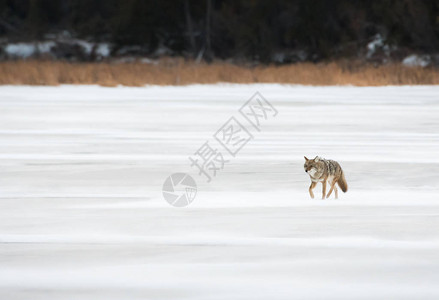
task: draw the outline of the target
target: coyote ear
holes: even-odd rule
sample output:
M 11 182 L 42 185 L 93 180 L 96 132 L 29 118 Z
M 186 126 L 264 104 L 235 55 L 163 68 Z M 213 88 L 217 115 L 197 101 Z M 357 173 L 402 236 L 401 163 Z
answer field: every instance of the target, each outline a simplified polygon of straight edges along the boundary
M 306 161 L 310 161 L 309 160 L 305 155 L 304 158 Z
M 314 158 L 315 163 L 316 162 L 318 162 L 320 158 L 317 156 Z

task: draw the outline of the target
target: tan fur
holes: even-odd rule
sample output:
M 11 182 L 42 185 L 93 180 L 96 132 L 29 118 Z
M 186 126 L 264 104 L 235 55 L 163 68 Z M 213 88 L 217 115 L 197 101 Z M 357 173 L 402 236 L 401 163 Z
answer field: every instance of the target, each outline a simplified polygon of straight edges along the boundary
M 314 159 L 309 159 L 305 157 L 305 162 L 304 166 L 305 172 L 307 172 L 311 180 L 311 184 L 309 188 L 309 191 L 311 198 L 314 198 L 314 194 L 312 190 L 314 189 L 318 182 L 322 182 L 322 199 L 328 198 L 334 190 L 336 200 L 338 197 L 338 190 L 336 184 L 340 187 L 343 192 L 347 192 L 348 186 L 342 169 L 338 162 L 331 160 L 327 160 L 316 156 Z M 326 191 L 327 183 L 329 183 L 330 188 L 328 193 L 326 196 Z

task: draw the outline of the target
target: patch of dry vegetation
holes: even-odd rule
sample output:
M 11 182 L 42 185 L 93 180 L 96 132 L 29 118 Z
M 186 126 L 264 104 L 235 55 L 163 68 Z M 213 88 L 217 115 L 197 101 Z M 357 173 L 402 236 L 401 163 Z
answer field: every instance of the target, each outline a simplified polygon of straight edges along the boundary
M 439 84 L 439 69 L 435 68 L 407 67 L 400 64 L 391 64 L 376 66 L 367 64 L 340 62 L 324 63 L 315 64 L 311 63 L 302 63 L 278 66 L 259 66 L 253 67 L 239 66 L 223 62 L 217 62 L 210 64 L 202 63 L 198 64 L 180 59 L 163 59 L 154 64 L 144 64 L 139 62 L 125 63 L 106 62 L 102 63 L 73 63 L 54 61 L 6 61 L 0 63 L 0 85 L 48 85 L 71 84 L 95 84 L 105 86 L 125 85 L 126 86 L 203 84 L 223 82 L 232 83 L 271 83 L 317 85 L 352 85 L 361 86 Z

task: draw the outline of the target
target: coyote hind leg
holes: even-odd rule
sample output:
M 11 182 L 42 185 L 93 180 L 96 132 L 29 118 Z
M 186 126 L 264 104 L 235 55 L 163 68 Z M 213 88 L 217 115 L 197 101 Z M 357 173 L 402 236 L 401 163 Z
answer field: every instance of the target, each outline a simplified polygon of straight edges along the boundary
M 335 187 L 336 189 L 335 185 L 337 181 L 335 180 L 334 179 L 331 183 L 331 187 L 326 197 L 327 198 L 329 198 L 331 194 L 334 189 Z M 336 190 L 336 197 L 338 196 L 338 192 Z

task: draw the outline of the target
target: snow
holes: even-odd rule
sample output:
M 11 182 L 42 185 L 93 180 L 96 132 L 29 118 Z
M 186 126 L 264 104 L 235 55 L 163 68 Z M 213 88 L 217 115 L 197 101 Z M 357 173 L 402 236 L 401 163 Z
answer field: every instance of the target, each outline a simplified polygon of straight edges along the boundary
M 10 57 L 23 58 L 28 58 L 38 53 L 43 54 L 50 54 L 52 49 L 57 44 L 53 41 L 38 41 L 40 42 L 24 43 L 15 43 L 7 44 L 4 48 L 5 53 Z M 108 57 L 110 54 L 110 45 L 107 43 L 91 43 L 84 40 L 74 39 L 68 39 L 62 40 L 72 45 L 78 44 L 82 48 L 85 54 L 89 55 L 92 53 L 93 47 L 96 47 L 96 54 L 102 57 Z
M 381 49 L 387 54 L 388 54 L 390 49 L 388 45 L 385 44 L 385 40 L 381 34 L 376 34 L 373 38 L 373 40 L 367 44 L 367 53 L 366 57 L 369 58 L 370 58 L 380 49 Z
M 110 54 L 110 48 L 109 44 L 105 43 L 99 43 L 96 50 L 96 54 L 97 54 L 103 57 L 108 57 Z
M 38 53 L 37 52 L 41 54 L 46 53 L 50 53 L 52 47 L 55 46 L 55 43 L 50 41 L 45 41 L 47 42 L 25 43 L 21 43 L 9 44 L 5 46 L 4 50 L 6 54 L 13 57 L 26 58 L 30 57 L 36 53 Z
M 83 40 L 73 40 L 73 43 L 77 43 L 79 45 L 83 48 L 85 54 L 89 55 L 92 53 L 94 46 L 95 48 L 96 54 L 102 57 L 108 57 L 110 54 L 110 45 L 107 43 L 96 43 L 96 44 Z
M 0 299 L 374 299 L 437 299 L 439 272 L 439 157 L 439 86 L 341 87 L 309 87 L 271 84 L 241 85 L 220 84 L 173 87 L 125 87 L 69 86 L 51 87 L 1 86 L 0 92 Z M 249 127 L 254 137 L 209 183 L 192 168 L 188 159 L 207 139 L 221 151 L 220 145 L 213 143 L 213 134 L 232 116 L 239 117 L 238 110 L 258 90 L 280 113 L 262 124 L 261 133 Z M 303 169 L 303 155 L 336 159 L 345 170 L 349 191 L 338 199 L 320 200 L 321 185 L 315 189 L 316 199 L 310 199 L 307 191 L 310 181 Z M 188 172 L 197 182 L 198 192 L 194 202 L 187 208 L 172 208 L 160 195 L 164 180 L 174 172 Z
M 45 42 L 41 42 L 37 43 L 37 48 L 39 53 L 50 53 L 51 49 L 51 48 L 55 46 L 55 42 L 47 41 Z
M 72 40 L 74 41 L 69 41 L 73 44 L 77 44 L 81 46 L 82 47 L 85 54 L 90 55 L 92 51 L 94 44 L 84 40 Z
M 35 45 L 31 44 L 23 43 L 18 43 L 16 44 L 10 44 L 5 47 L 4 51 L 9 55 L 18 57 L 25 58 L 29 57 L 34 54 L 35 50 Z
M 414 67 L 418 66 L 425 67 L 429 65 L 431 61 L 431 58 L 427 55 L 420 55 L 412 54 L 414 55 L 407 56 L 407 57 L 403 59 L 402 63 L 407 66 Z
M 76 43 L 82 47 L 85 53 L 85 54 L 90 55 L 92 52 L 94 47 L 96 47 L 96 54 L 103 57 L 108 57 L 110 53 L 110 45 L 106 43 L 98 43 L 96 44 L 82 40 L 74 40 L 73 43 Z

